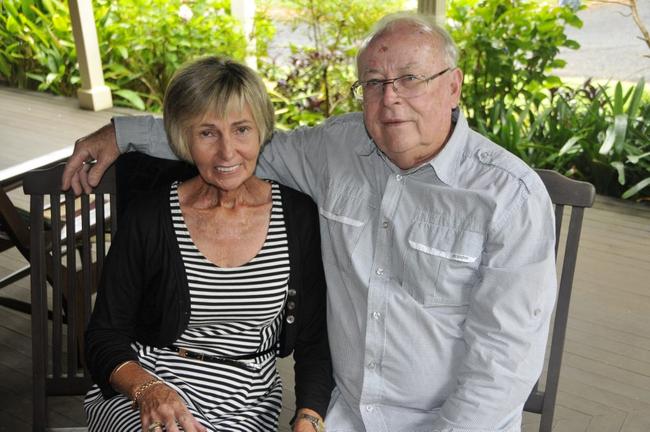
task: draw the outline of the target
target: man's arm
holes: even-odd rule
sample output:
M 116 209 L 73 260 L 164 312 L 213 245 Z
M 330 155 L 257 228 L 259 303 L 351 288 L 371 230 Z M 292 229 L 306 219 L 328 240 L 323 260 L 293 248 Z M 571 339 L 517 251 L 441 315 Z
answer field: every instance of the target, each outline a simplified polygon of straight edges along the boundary
M 169 147 L 162 119 L 146 116 L 139 116 L 135 117 L 115 117 L 112 123 L 108 124 L 87 136 L 76 141 L 73 153 L 66 164 L 62 180 L 62 189 L 66 190 L 72 187 L 76 195 L 84 191 L 89 194 L 93 187 L 97 185 L 108 167 L 115 161 L 120 154 L 127 151 L 136 150 L 156 157 L 168 159 L 177 159 Z M 97 161 L 91 164 L 87 161 Z
M 434 423 L 433 429 L 448 432 L 480 431 L 485 432 L 503 432 L 519 415 L 532 387 L 541 373 L 542 369 L 550 319 L 556 295 L 556 274 L 554 252 L 554 217 L 550 200 L 541 182 L 535 182 L 536 190 L 516 204 L 510 214 L 489 232 L 481 264 L 481 279 L 474 288 L 464 332 L 467 352 L 456 378 L 457 387 L 441 408 L 439 416 Z

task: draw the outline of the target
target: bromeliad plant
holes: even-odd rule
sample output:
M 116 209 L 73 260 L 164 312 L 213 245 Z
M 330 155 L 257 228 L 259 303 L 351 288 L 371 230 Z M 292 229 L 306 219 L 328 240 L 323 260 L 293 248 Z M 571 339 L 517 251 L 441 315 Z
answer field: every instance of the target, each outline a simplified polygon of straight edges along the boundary
M 636 85 L 624 90 L 620 82 L 615 85 L 613 93 L 602 85 L 595 85 L 588 81 L 581 87 L 575 90 L 566 89 L 558 94 L 562 104 L 573 110 L 573 120 L 567 123 L 566 128 L 571 131 L 571 136 L 558 151 L 559 159 L 570 154 L 570 158 L 565 157 L 562 169 L 570 175 L 591 181 L 599 193 L 627 198 L 650 199 L 650 126 L 648 122 L 650 111 L 650 103 L 643 100 L 645 82 L 642 78 Z

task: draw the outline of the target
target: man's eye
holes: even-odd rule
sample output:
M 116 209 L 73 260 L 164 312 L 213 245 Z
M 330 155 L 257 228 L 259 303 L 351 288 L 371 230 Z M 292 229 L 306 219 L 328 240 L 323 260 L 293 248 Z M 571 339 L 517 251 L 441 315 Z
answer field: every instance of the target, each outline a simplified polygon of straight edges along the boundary
M 404 76 L 399 79 L 405 82 L 409 82 L 418 81 L 419 79 L 417 76 L 413 75 L 406 75 Z
M 373 80 L 369 80 L 363 83 L 364 87 L 370 89 L 379 87 L 382 85 L 382 81 L 377 79 L 371 79 Z

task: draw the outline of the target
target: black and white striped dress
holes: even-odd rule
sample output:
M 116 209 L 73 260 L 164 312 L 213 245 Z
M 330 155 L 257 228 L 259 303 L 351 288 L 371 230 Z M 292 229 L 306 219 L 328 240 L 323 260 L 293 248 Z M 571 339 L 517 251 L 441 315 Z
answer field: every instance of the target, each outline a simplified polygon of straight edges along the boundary
M 181 212 L 175 182 L 170 191 L 170 202 L 174 228 L 188 279 L 191 302 L 191 314 L 188 327 L 174 345 L 194 352 L 223 357 L 231 357 L 254 354 L 277 346 L 281 328 L 283 307 L 286 297 L 290 267 L 286 234 L 279 186 L 272 182 L 272 207 L 270 224 L 264 245 L 254 258 L 242 266 L 222 269 L 211 262 L 198 250 L 190 237 Z M 275 350 L 253 360 L 240 360 L 238 364 L 210 362 L 181 357 L 171 349 L 150 347 L 134 342 L 133 347 L 137 352 L 142 366 L 177 391 L 185 401 L 192 414 L 211 431 L 276 431 L 281 406 L 282 385 L 275 363 Z M 90 431 L 123 432 L 142 430 L 138 411 L 132 411 L 129 399 L 120 395 L 105 401 L 96 385 L 86 395 L 85 405 Z

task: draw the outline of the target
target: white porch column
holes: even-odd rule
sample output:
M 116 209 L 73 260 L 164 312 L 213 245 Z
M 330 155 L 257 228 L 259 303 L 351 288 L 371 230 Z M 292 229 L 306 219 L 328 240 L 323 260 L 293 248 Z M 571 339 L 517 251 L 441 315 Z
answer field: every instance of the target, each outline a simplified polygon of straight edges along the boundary
M 257 60 L 255 55 L 256 49 L 256 43 L 254 38 L 252 38 L 252 34 L 254 26 L 255 4 L 255 0 L 231 0 L 231 14 L 239 20 L 242 24 L 244 31 L 245 38 L 247 42 L 246 55 L 245 61 L 246 65 L 256 70 L 257 68 Z
M 434 15 L 438 24 L 443 25 L 445 21 L 446 4 L 446 0 L 418 0 L 418 12 L 424 14 L 430 15 Z
M 76 92 L 81 108 L 97 111 L 113 107 L 110 89 L 105 85 L 103 74 L 97 36 L 91 0 L 68 0 L 73 32 L 81 78 L 82 87 Z

